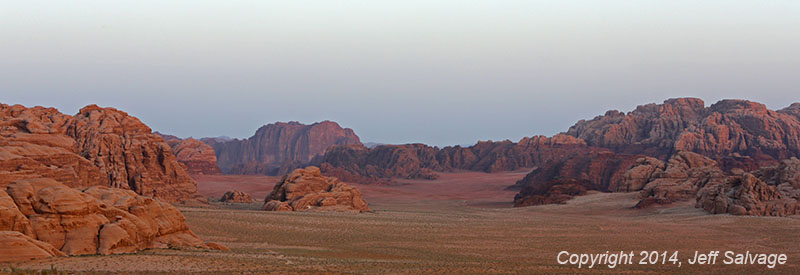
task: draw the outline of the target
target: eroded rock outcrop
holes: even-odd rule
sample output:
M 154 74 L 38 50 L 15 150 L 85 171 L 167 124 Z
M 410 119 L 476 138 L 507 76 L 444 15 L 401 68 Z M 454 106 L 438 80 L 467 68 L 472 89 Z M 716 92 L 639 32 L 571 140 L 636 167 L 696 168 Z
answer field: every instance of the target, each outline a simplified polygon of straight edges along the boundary
M 160 135 L 167 143 L 170 146 L 178 161 L 186 166 L 187 172 L 191 174 L 208 175 L 214 175 L 221 174 L 221 171 L 217 165 L 217 159 L 213 148 L 204 142 L 192 138 L 182 139 L 177 137 L 156 132 L 156 134 Z
M 71 187 L 106 186 L 133 190 L 137 193 L 173 202 L 193 199 L 196 193 L 196 183 L 189 176 L 184 167 L 176 159 L 170 147 L 148 127 L 136 118 L 114 108 L 101 108 L 94 105 L 87 106 L 74 116 L 65 115 L 52 108 L 0 105 L 0 188 L 16 180 L 36 178 L 50 178 Z
M 362 144 L 352 129 L 340 127 L 336 122 L 324 121 L 310 125 L 306 125 L 296 122 L 270 124 L 259 128 L 253 136 L 247 139 L 240 140 L 202 139 L 215 149 L 218 160 L 218 164 L 224 173 L 231 174 L 255 174 L 278 175 L 286 173 L 307 164 L 316 156 L 323 154 L 325 150 L 334 145 Z
M 186 247 L 210 248 L 188 229 L 183 215 L 172 205 L 152 198 L 139 195 L 132 191 L 102 186 L 93 186 L 81 190 L 69 187 L 50 179 L 35 179 L 17 180 L 0 190 L 0 231 L 19 233 L 2 233 L 0 242 L 24 243 L 20 251 L 33 251 L 32 256 L 101 254 L 129 253 L 149 248 Z M 19 238 L 21 233 L 28 238 Z M 48 249 L 53 247 L 58 253 Z M 34 249 L 34 246 L 39 247 L 41 251 Z
M 626 174 L 627 170 L 635 164 L 642 156 L 622 154 L 617 154 L 605 149 L 587 148 L 548 162 L 544 165 L 533 171 L 514 185 L 522 190 L 515 196 L 514 203 L 515 207 L 555 203 L 562 203 L 576 195 L 581 195 L 590 190 L 605 192 L 613 192 L 627 187 L 619 186 Z
M 698 192 L 696 207 L 704 209 L 713 214 L 719 214 L 728 213 L 736 215 L 775 216 L 786 216 L 800 214 L 800 160 L 794 158 L 781 161 L 779 165 L 771 167 L 766 167 L 751 173 L 742 173 L 730 177 L 725 183 L 706 186 Z
M 738 155 L 751 158 L 761 166 L 775 164 L 779 160 L 800 155 L 800 119 L 797 115 L 800 105 L 795 104 L 783 110 L 775 111 L 767 109 L 765 105 L 744 100 L 722 100 L 706 108 L 702 100 L 694 98 L 669 99 L 662 104 L 649 104 L 640 106 L 628 114 L 617 111 L 610 111 L 591 120 L 579 122 L 570 128 L 567 134 L 584 140 L 591 146 L 605 147 L 621 153 L 642 154 L 663 159 L 678 151 L 692 151 L 716 160 Z
M 645 158 L 638 160 L 635 166 L 626 171 L 622 185 L 617 191 L 640 191 L 639 196 L 640 200 L 635 207 L 642 208 L 657 204 L 664 205 L 680 201 L 687 201 L 696 198 L 697 191 L 708 185 L 713 185 L 724 183 L 727 177 L 714 160 L 708 158 L 692 152 L 680 151 L 674 155 L 665 163 L 653 158 Z
M 244 192 L 235 190 L 231 190 L 224 193 L 220 199 L 221 202 L 234 203 L 252 203 L 253 201 L 252 197 L 248 194 Z
M 361 192 L 355 187 L 342 183 L 336 178 L 323 176 L 318 168 L 313 166 L 302 169 L 297 169 L 283 177 L 281 181 L 276 185 L 271 193 L 265 198 L 264 210 L 273 211 L 347 211 L 362 212 L 369 211 L 367 204 L 361 197 Z
M 540 136 L 525 138 L 516 143 L 509 141 L 483 141 L 469 147 L 456 146 L 441 148 L 421 144 L 381 145 L 372 148 L 356 145 L 331 147 L 324 155 L 313 160 L 312 164 L 319 166 L 325 175 L 336 176 L 348 181 L 366 184 L 373 183 L 390 183 L 392 178 L 425 179 L 436 179 L 436 172 L 446 172 L 458 170 L 467 170 L 489 172 L 511 171 L 524 168 L 531 168 L 575 151 L 586 148 L 584 141 L 565 135 L 558 135 L 551 138 Z

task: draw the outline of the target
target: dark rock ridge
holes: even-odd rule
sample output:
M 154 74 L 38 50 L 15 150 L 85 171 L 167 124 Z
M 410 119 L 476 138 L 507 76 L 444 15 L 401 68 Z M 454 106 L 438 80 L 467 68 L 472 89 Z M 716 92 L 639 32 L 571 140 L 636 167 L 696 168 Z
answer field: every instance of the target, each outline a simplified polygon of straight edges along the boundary
M 563 203 L 575 196 L 582 195 L 591 190 L 605 192 L 614 192 L 628 187 L 618 185 L 623 182 L 626 170 L 635 164 L 643 156 L 623 154 L 617 154 L 607 149 L 597 148 L 587 148 L 583 150 L 578 150 L 560 158 L 549 161 L 542 166 L 537 168 L 514 185 L 522 190 L 513 198 L 515 207 L 557 203 Z
M 323 176 L 319 168 L 311 166 L 304 169 L 297 169 L 283 177 L 266 198 L 262 209 L 269 211 L 336 211 L 359 212 L 369 211 L 367 204 L 361 197 L 361 192 L 355 187 L 342 183 L 336 178 Z
M 186 166 L 188 172 L 191 174 L 212 175 L 221 174 L 221 171 L 217 165 L 217 159 L 213 148 L 204 142 L 192 138 L 182 139 L 171 135 L 167 135 L 156 132 L 155 133 L 161 136 L 170 146 L 178 161 Z
M 255 174 L 278 175 L 286 173 L 307 164 L 316 156 L 321 155 L 330 147 L 334 145 L 362 145 L 359 139 L 352 129 L 340 127 L 336 122 L 325 121 L 307 125 L 296 122 L 270 124 L 259 128 L 253 136 L 247 139 L 224 140 L 219 138 L 201 139 L 214 148 L 218 164 L 223 173 L 230 174 Z
M 690 151 L 718 160 L 729 158 L 750 158 L 760 166 L 776 164 L 778 160 L 800 156 L 800 104 L 796 103 L 787 108 L 778 111 L 768 110 L 764 104 L 743 100 L 722 100 L 706 108 L 702 100 L 694 98 L 667 99 L 663 104 L 649 104 L 640 106 L 628 114 L 617 111 L 608 111 L 606 114 L 587 121 L 580 121 L 570 128 L 566 134 L 585 140 L 588 145 L 609 148 L 618 153 L 641 154 L 663 159 L 678 151 Z M 727 161 L 736 163 L 741 161 Z M 752 164 L 747 168 L 754 168 Z
M 49 178 L 71 187 L 106 186 L 132 190 L 139 194 L 174 202 L 196 198 L 196 183 L 189 176 L 184 166 L 178 162 L 170 147 L 161 137 L 152 133 L 150 128 L 136 118 L 116 109 L 89 105 L 73 116 L 63 114 L 54 108 L 35 107 L 29 108 L 19 105 L 0 104 L 0 188 L 20 179 Z
M 368 183 L 390 183 L 392 178 L 433 179 L 437 177 L 436 172 L 445 172 L 459 170 L 467 170 L 489 172 L 510 171 L 537 166 L 549 160 L 559 158 L 563 155 L 586 147 L 583 141 L 567 135 L 557 135 L 552 137 L 537 136 L 523 139 L 516 143 L 509 141 L 484 141 L 469 147 L 456 146 L 441 148 L 419 144 L 391 145 L 380 145 L 371 149 L 360 145 L 338 146 L 331 147 L 324 155 L 313 159 L 312 164 L 319 166 L 326 175 L 335 176 L 347 182 Z

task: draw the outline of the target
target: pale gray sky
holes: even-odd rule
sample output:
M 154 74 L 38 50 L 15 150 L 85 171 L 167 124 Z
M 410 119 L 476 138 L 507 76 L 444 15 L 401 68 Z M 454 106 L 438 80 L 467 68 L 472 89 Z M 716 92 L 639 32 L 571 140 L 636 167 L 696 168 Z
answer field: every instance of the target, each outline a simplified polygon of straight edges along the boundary
M 536 134 L 550 135 L 565 130 L 577 120 L 601 114 L 608 109 L 632 110 L 636 105 L 682 96 L 702 97 L 708 104 L 722 98 L 745 98 L 765 103 L 772 108 L 782 108 L 800 100 L 800 1 L 648 1 L 642 0 L 620 1 L 300 1 L 25 1 L 0 2 L 0 102 L 53 106 L 71 115 L 86 104 L 117 107 L 139 117 L 155 130 L 182 136 L 249 136 L 263 123 L 294 120 L 309 122 L 330 119 L 355 130 L 362 140 L 389 143 L 421 142 L 439 145 L 470 144 L 478 140 L 516 139 Z

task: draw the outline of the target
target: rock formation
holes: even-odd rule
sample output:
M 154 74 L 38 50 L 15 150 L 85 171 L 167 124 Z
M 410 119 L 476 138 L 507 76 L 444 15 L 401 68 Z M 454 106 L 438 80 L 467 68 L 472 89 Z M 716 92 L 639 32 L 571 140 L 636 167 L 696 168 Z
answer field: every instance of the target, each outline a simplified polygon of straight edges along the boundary
M 779 165 L 771 167 L 766 167 L 752 173 L 740 173 L 729 178 L 727 182 L 720 184 L 708 185 L 698 192 L 696 206 L 714 214 L 730 213 L 736 215 L 779 216 L 786 216 L 800 214 L 800 160 L 793 158 L 781 161 Z
M 19 253 L 22 258 L 34 258 L 55 255 L 73 255 L 129 253 L 149 248 L 184 247 L 210 248 L 188 229 L 183 215 L 172 205 L 152 198 L 141 196 L 132 191 L 102 186 L 93 186 L 80 190 L 72 188 L 51 179 L 39 178 L 13 181 L 0 191 L 0 243 L 12 243 L 20 249 L 0 249 L 1 253 Z M 214 247 L 222 247 L 213 243 Z
M 663 159 L 678 151 L 689 151 L 698 153 L 716 160 L 738 156 L 751 158 L 761 166 L 774 164 L 779 160 L 800 155 L 800 110 L 800 105 L 794 104 L 788 108 L 778 111 L 769 110 L 763 104 L 742 100 L 722 100 L 706 108 L 702 100 L 693 98 L 668 99 L 662 104 L 651 104 L 639 106 L 633 111 L 627 114 L 616 111 L 610 111 L 589 121 L 581 121 L 570 128 L 566 134 L 585 140 L 588 145 L 609 148 L 619 153 L 642 154 Z
M 336 122 L 324 121 L 310 125 L 306 125 L 295 122 L 270 124 L 259 128 L 252 137 L 242 140 L 202 139 L 212 146 L 217 156 L 219 166 L 225 174 L 257 174 L 280 175 L 309 163 L 313 157 L 323 154 L 331 146 L 336 145 L 361 144 L 359 139 L 350 128 L 341 128 Z
M 65 256 L 65 254 L 52 246 L 52 245 L 34 239 L 26 235 L 16 231 L 0 231 L 0 263 L 13 262 L 18 262 L 36 259 L 58 256 Z
M 727 177 L 719 167 L 715 161 L 695 153 L 684 151 L 680 151 L 671 157 L 667 163 L 651 158 L 645 158 L 638 160 L 636 165 L 627 171 L 621 187 L 618 191 L 637 191 L 641 190 L 639 196 L 640 200 L 635 207 L 642 208 L 657 204 L 664 205 L 680 201 L 687 201 L 695 198 L 698 191 L 706 185 L 713 185 L 724 183 Z
M 516 187 L 522 190 L 515 196 L 514 203 L 515 207 L 554 203 L 562 203 L 576 195 L 581 195 L 590 190 L 605 192 L 614 192 L 621 188 L 627 188 L 619 185 L 625 176 L 626 171 L 636 163 L 642 156 L 622 154 L 617 154 L 605 149 L 587 148 L 548 162 L 530 173 L 524 178 L 516 183 Z
M 187 171 L 191 174 L 212 175 L 221 174 L 221 171 L 217 165 L 217 159 L 213 148 L 207 144 L 201 141 L 192 138 L 182 139 L 169 135 L 165 135 L 157 132 L 155 133 L 163 137 L 169 146 L 170 146 L 178 161 L 186 166 Z
M 423 144 L 381 145 L 371 149 L 360 145 L 338 146 L 331 147 L 324 155 L 313 160 L 312 164 L 319 166 L 325 175 L 335 176 L 347 181 L 367 184 L 372 183 L 391 183 L 391 178 L 432 179 L 437 177 L 436 172 L 445 172 L 459 170 L 467 170 L 487 172 L 509 171 L 537 166 L 550 160 L 586 147 L 584 142 L 571 136 L 558 135 L 551 138 L 540 136 L 524 138 L 519 142 L 503 141 L 499 142 L 485 141 L 469 147 L 454 146 L 441 149 Z
M 248 194 L 244 192 L 240 191 L 232 190 L 233 191 L 228 191 L 224 193 L 220 199 L 221 202 L 234 203 L 252 203 L 253 201 L 252 197 Z
M 264 210 L 273 211 L 349 211 L 362 212 L 369 211 L 367 204 L 361 197 L 360 191 L 355 187 L 342 183 L 336 178 L 323 176 L 318 167 L 308 167 L 304 169 L 297 169 L 283 177 L 281 181 L 276 185 L 271 193 L 265 198 Z
M 176 159 L 169 146 L 146 125 L 124 112 L 111 108 L 101 108 L 94 105 L 87 106 L 74 116 L 63 115 L 54 108 L 12 106 L 0 104 L 0 188 L 19 179 L 50 178 L 72 187 L 108 186 L 132 190 L 139 194 L 155 197 L 173 202 L 195 198 L 196 184 L 189 176 L 184 167 Z

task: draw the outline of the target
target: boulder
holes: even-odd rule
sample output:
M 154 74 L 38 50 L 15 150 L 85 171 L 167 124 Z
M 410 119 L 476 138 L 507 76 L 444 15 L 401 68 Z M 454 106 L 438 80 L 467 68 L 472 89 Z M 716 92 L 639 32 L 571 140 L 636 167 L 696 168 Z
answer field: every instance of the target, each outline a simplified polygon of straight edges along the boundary
M 224 193 L 220 199 L 221 202 L 234 203 L 252 203 L 253 201 L 252 197 L 248 194 L 244 192 L 240 191 L 232 190 Z

